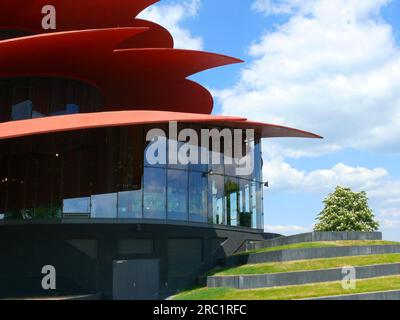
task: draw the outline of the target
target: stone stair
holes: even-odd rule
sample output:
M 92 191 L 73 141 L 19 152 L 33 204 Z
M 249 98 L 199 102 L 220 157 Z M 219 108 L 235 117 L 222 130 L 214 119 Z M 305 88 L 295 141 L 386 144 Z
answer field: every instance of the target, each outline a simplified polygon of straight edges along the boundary
M 342 272 L 342 268 L 337 268 L 333 269 L 328 269 L 305 271 L 253 275 L 231 276 L 211 276 L 207 278 L 207 287 L 228 287 L 238 289 L 251 289 L 272 287 L 298 285 L 313 283 L 339 281 L 343 279 L 344 275 Z M 357 279 L 364 279 L 387 276 L 398 275 L 400 274 L 400 263 L 394 263 L 392 264 L 385 264 L 355 267 Z
M 329 247 L 294 249 L 260 252 L 259 253 L 245 252 L 226 258 L 220 261 L 220 267 L 227 268 L 248 264 L 315 259 L 367 255 L 389 254 L 400 253 L 400 245 L 367 245 L 365 246 L 353 246 Z M 326 282 L 341 281 L 344 276 L 342 268 L 276 273 L 227 276 L 207 276 L 207 287 L 228 287 L 238 289 L 250 289 L 297 285 Z M 254 242 L 246 244 L 246 251 L 255 250 L 305 242 L 351 240 L 382 240 L 382 233 L 369 233 L 343 232 L 326 233 L 314 232 L 294 236 L 277 238 L 260 242 Z M 355 267 L 357 279 L 364 279 L 396 275 L 400 275 L 400 263 L 389 263 Z M 369 296 L 376 297 L 382 296 L 384 298 L 396 296 L 400 299 L 400 290 L 399 293 L 391 292 L 386 295 L 384 293 L 380 293 L 373 295 L 357 295 L 343 296 L 343 299 L 368 299 Z M 327 299 L 340 300 L 341 295 L 337 297 L 324 297 Z
M 249 241 L 242 247 L 242 251 L 247 252 L 245 251 L 255 250 L 263 248 L 274 247 L 293 244 L 299 243 L 310 242 L 326 241 L 367 240 L 382 240 L 382 232 L 311 232 L 289 236 L 282 236 L 267 240 L 261 241 Z
M 313 259 L 328 258 L 365 255 L 381 254 L 400 253 L 400 245 L 376 245 L 372 246 L 363 246 L 329 247 L 297 249 L 281 250 L 265 252 L 242 254 L 228 257 L 219 261 L 219 266 L 225 268 L 238 266 L 246 264 L 250 264 L 274 262 L 280 262 Z

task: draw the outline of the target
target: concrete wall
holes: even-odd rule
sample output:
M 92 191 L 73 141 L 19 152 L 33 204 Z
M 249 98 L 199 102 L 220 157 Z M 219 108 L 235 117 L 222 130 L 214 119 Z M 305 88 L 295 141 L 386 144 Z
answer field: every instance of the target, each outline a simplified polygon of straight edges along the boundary
M 400 245 L 378 245 L 374 246 L 360 246 L 338 247 L 313 248 L 282 250 L 266 252 L 246 254 L 242 254 L 228 257 L 219 261 L 220 266 L 225 267 L 232 267 L 249 263 L 251 264 L 258 263 L 277 262 L 312 259 L 325 258 L 366 255 L 375 254 L 383 254 L 400 253 Z
M 382 240 L 382 232 L 310 232 L 312 233 L 307 233 L 284 237 L 279 237 L 269 240 L 258 242 L 249 242 L 243 250 L 253 250 L 262 248 L 286 245 L 305 242 L 326 241 L 353 240 Z
M 345 276 L 342 272 L 342 268 L 332 269 L 294 272 L 270 274 L 254 275 L 232 276 L 216 276 L 208 277 L 207 282 L 207 287 L 229 287 L 237 289 L 250 289 L 270 287 L 296 285 L 301 285 L 303 284 L 336 281 L 341 281 Z M 373 265 L 369 266 L 355 267 L 357 279 L 362 279 L 394 275 L 400 274 L 400 263 L 395 263 L 393 264 Z
M 230 228 L 226 227 L 192 226 L 186 225 L 117 223 L 111 224 L 104 223 L 98 224 L 63 223 L 0 225 L 0 298 L 52 295 L 75 295 L 95 293 L 102 293 L 105 299 L 110 299 L 112 295 L 113 260 L 127 259 L 160 259 L 160 297 L 168 296 L 182 289 L 196 284 L 199 276 L 203 274 L 215 266 L 218 260 L 234 253 L 246 240 L 259 241 L 264 240 L 271 236 L 254 230 Z M 177 240 L 195 239 L 201 242 L 200 256 L 195 259 L 201 262 L 189 272 L 176 276 L 172 276 L 169 268 L 171 261 L 168 244 L 170 239 Z M 124 254 L 119 251 L 119 242 L 123 239 L 152 239 L 154 246 L 153 252 Z M 41 271 L 42 265 L 55 265 L 57 272 L 57 292 L 44 292 L 41 286 L 42 276 Z M 80 240 L 86 240 L 97 245 L 90 248 L 84 246 L 76 247 Z M 189 252 L 183 252 L 188 256 L 195 253 Z M 174 261 L 182 264 L 186 261 Z

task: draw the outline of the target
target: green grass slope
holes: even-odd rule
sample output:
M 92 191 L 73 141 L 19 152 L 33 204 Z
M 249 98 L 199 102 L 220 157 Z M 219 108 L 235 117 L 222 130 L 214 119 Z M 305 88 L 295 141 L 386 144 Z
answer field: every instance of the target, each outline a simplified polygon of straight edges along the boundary
M 226 269 L 217 269 L 207 275 L 222 276 L 249 275 L 254 274 L 265 274 L 300 271 L 314 270 L 338 268 L 349 266 L 362 266 L 392 263 L 400 263 L 400 254 L 382 254 L 378 255 L 355 256 L 347 257 L 342 257 L 292 261 L 284 262 L 265 263 L 255 264 L 248 264 L 237 267 Z
M 309 242 L 299 243 L 274 247 L 270 247 L 253 250 L 238 253 L 237 255 L 253 253 L 269 252 L 273 251 L 286 250 L 297 249 L 318 248 L 331 247 L 354 246 L 364 246 L 387 245 L 399 245 L 400 243 L 391 241 L 373 240 L 360 240 L 358 241 L 344 240 L 342 241 L 331 241 Z
M 297 286 L 279 287 L 261 289 L 245 290 L 239 290 L 227 288 L 202 288 L 184 292 L 174 297 L 174 300 L 283 300 L 302 299 L 326 296 L 342 295 L 393 290 L 400 290 L 400 276 L 391 276 L 389 277 L 384 277 L 361 280 L 357 281 L 356 289 L 348 290 L 344 289 L 341 282 L 331 282 L 311 284 Z

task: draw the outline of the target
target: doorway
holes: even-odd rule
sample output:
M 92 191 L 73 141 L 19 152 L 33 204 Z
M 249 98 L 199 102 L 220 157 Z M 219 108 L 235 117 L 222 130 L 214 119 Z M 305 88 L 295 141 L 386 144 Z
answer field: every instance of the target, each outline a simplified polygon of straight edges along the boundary
M 159 297 L 159 259 L 136 259 L 134 260 L 119 260 L 113 261 L 113 300 L 157 300 Z

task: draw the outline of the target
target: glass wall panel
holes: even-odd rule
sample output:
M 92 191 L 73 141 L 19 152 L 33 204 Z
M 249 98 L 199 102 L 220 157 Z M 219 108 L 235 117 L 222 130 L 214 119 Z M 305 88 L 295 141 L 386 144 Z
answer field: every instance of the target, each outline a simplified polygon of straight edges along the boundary
M 142 142 L 149 127 L 127 127 L 86 130 L 0 141 L 0 215 L 4 214 L 4 219 L 44 219 L 61 217 L 61 211 L 66 216 L 81 215 L 86 218 L 155 219 L 167 219 L 171 221 L 186 221 L 224 225 L 248 227 L 263 229 L 261 144 L 257 138 L 254 146 L 255 160 L 254 172 L 246 176 L 236 176 L 237 163 L 206 165 L 197 164 L 183 165 L 161 164 L 153 165 L 144 160 L 144 149 L 150 147 Z M 166 154 L 166 149 L 159 152 Z M 224 158 L 219 154 L 221 162 Z
M 256 229 L 258 225 L 258 220 L 257 201 L 257 184 L 256 182 L 252 182 L 250 186 L 250 188 L 251 196 L 250 194 L 251 200 L 251 208 L 252 218 L 251 227 Z
M 91 198 L 91 218 L 116 218 L 117 216 L 117 195 L 116 193 L 113 193 L 109 194 L 93 195 Z
M 168 169 L 168 191 L 167 196 L 168 214 L 167 216 L 169 220 L 179 220 L 188 221 L 188 170 L 178 170 Z
M 69 199 L 64 199 L 63 202 L 63 213 L 66 214 L 89 214 L 91 210 L 90 209 L 90 197 L 85 197 L 81 198 Z
M 58 115 L 62 115 L 83 112 L 93 112 L 100 111 L 101 107 L 101 98 L 97 89 L 85 83 L 69 79 L 43 77 L 33 78 L 22 78 L 0 79 L 0 103 L 1 107 L 0 114 L 0 122 L 5 121 L 10 121 Z
M 256 185 L 256 199 L 257 221 L 257 228 L 259 229 L 263 229 L 264 227 L 264 223 L 263 200 L 263 188 L 264 188 L 262 168 L 263 166 L 261 143 L 259 137 L 256 141 L 255 150 L 255 166 L 254 164 L 255 169 L 256 181 L 257 181 L 261 182 Z
M 209 176 L 209 184 L 210 200 L 212 216 L 212 223 L 217 224 L 226 224 L 224 211 L 225 209 L 224 203 L 225 199 L 224 180 L 224 175 L 213 174 Z
M 206 223 L 207 221 L 208 203 L 207 205 L 208 185 L 208 178 L 207 174 L 201 172 L 197 172 L 191 171 L 189 174 L 189 220 L 193 222 L 201 222 Z
M 142 189 L 134 191 L 118 192 L 118 218 L 131 218 L 129 219 L 139 218 L 139 219 L 143 218 L 142 208 L 143 208 L 142 204 L 143 194 Z
M 249 181 L 244 179 L 239 179 L 239 194 L 238 192 L 239 199 L 238 204 L 239 202 L 239 208 L 238 212 L 239 216 L 239 225 L 243 227 L 251 227 L 252 216 L 250 204 L 251 197 L 250 192 L 250 188 Z
M 239 187 L 238 180 L 235 178 L 229 177 L 225 177 L 225 192 L 226 196 L 225 200 L 226 212 L 226 219 L 227 225 L 236 226 L 238 225 L 238 213 L 239 197 L 238 199 Z
M 166 170 L 162 168 L 146 167 L 144 171 L 144 187 L 143 206 L 143 210 L 144 218 L 149 219 L 166 219 Z
M 148 167 L 156 167 L 165 168 L 167 163 L 168 157 L 167 148 L 168 144 L 168 140 L 165 136 L 167 128 L 164 126 L 160 126 L 155 128 L 149 128 L 151 127 L 146 128 L 145 133 L 143 136 L 143 140 L 146 146 L 144 153 L 144 165 Z M 151 141 L 146 141 L 147 137 L 151 129 L 157 129 L 160 133 L 164 132 L 164 135 L 155 135 Z

